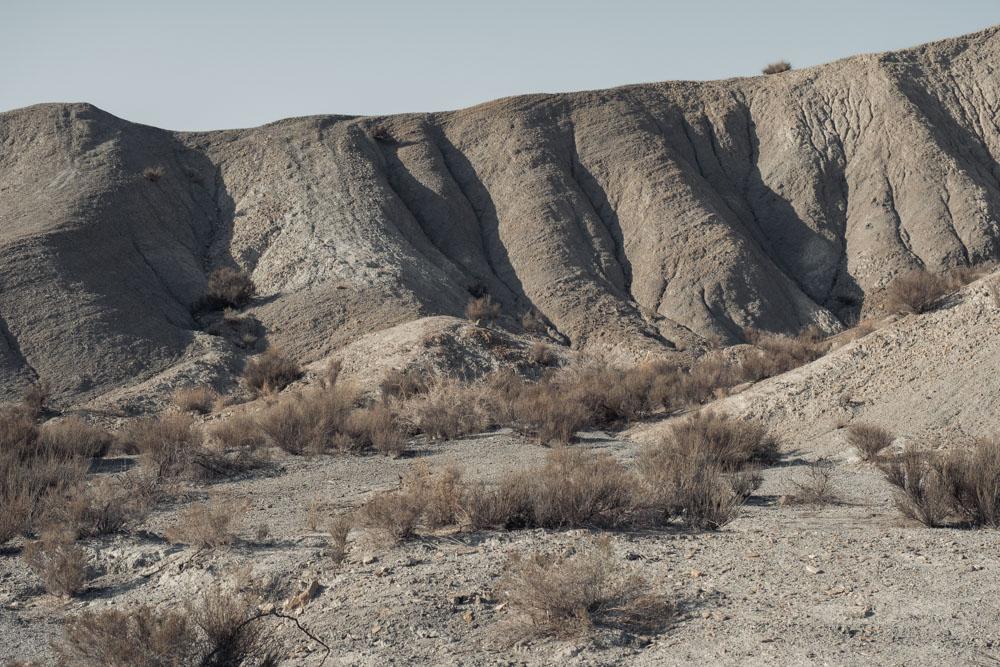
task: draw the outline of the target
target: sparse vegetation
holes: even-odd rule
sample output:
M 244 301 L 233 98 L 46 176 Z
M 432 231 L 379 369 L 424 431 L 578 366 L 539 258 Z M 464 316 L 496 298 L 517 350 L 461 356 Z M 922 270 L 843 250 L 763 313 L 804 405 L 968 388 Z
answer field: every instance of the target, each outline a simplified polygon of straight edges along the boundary
M 125 610 L 112 607 L 97 611 L 88 610 L 65 624 L 62 642 L 56 647 L 66 663 L 90 667 L 114 666 L 159 667 L 196 664 L 203 651 L 194 627 L 188 616 L 180 611 L 159 611 L 147 605 L 143 605 Z
M 165 171 L 164 167 L 158 165 L 156 166 L 145 168 L 142 172 L 143 178 L 150 182 L 157 182 L 165 175 Z
M 72 534 L 53 529 L 43 532 L 40 539 L 26 543 L 22 552 L 22 557 L 35 574 L 40 578 L 47 592 L 54 595 L 72 597 L 82 590 L 86 582 L 89 559 L 85 551 L 77 545 Z
M 838 499 L 832 481 L 833 463 L 822 457 L 807 464 L 805 478 L 802 482 L 797 481 L 793 482 L 797 490 L 794 500 L 799 502 L 816 505 L 822 505 L 834 502 Z
M 532 346 L 530 351 L 529 358 L 533 363 L 546 367 L 551 366 L 555 363 L 556 359 L 548 344 L 542 341 L 536 341 Z
M 863 460 L 873 463 L 878 461 L 880 453 L 892 444 L 895 438 L 892 433 L 876 425 L 864 424 L 856 424 L 848 427 L 846 433 L 847 442 L 856 449 Z
M 214 271 L 209 278 L 207 295 L 210 302 L 216 309 L 233 308 L 241 308 L 249 303 L 256 292 L 256 285 L 249 275 L 229 267 L 224 267 Z
M 271 347 L 265 352 L 249 359 L 246 363 L 243 374 L 244 383 L 252 390 L 259 393 L 275 392 L 283 389 L 302 375 L 302 370 L 298 363 L 289 357 L 279 348 Z
M 188 544 L 202 548 L 216 548 L 232 544 L 249 508 L 249 501 L 217 496 L 211 500 L 191 506 L 179 515 L 180 521 L 166 530 L 166 537 L 173 543 Z
M 602 628 L 633 633 L 650 633 L 662 628 L 671 621 L 675 608 L 661 596 L 649 593 L 649 583 L 638 575 L 628 572 L 618 563 L 608 541 L 599 541 L 597 545 L 569 556 L 536 553 L 526 557 L 513 553 L 497 589 L 498 595 L 510 609 L 505 632 L 511 643 L 537 637 L 551 636 L 565 639 L 585 635 Z
M 881 459 L 879 467 L 888 482 L 897 488 L 896 506 L 906 517 L 913 519 L 929 527 L 939 526 L 953 511 L 953 502 L 949 488 L 948 471 L 944 457 L 937 452 L 908 446 L 902 453 Z
M 546 333 L 546 327 L 544 319 L 537 310 L 532 309 L 524 313 L 521 319 L 521 324 L 524 330 L 530 333 L 542 334 Z
M 923 268 L 919 268 L 894 278 L 887 288 L 885 295 L 885 308 L 891 312 L 901 314 L 921 314 L 932 310 L 948 291 L 948 284 L 946 279 Z
M 743 353 L 740 363 L 743 378 L 750 381 L 757 381 L 783 373 L 818 359 L 829 350 L 829 343 L 824 343 L 821 333 L 813 327 L 804 330 L 796 337 L 765 333 L 749 328 L 744 331 L 745 337 L 755 348 Z
M 394 398 L 405 400 L 418 394 L 427 393 L 428 385 L 420 371 L 414 368 L 404 370 L 392 369 L 385 372 L 379 386 L 383 400 Z
M 473 322 L 489 322 L 495 320 L 499 317 L 501 310 L 501 304 L 493 302 L 491 295 L 487 295 L 483 297 L 470 299 L 466 307 L 465 312 L 466 318 Z
M 792 68 L 791 64 L 787 61 L 782 60 L 777 62 L 771 63 L 762 69 L 762 73 L 766 75 L 772 75 L 790 71 Z
M 209 387 L 203 386 L 191 387 L 180 388 L 175 391 L 173 396 L 174 404 L 183 411 L 188 412 L 193 412 L 199 414 L 207 414 L 211 412 L 215 403 L 218 398 L 218 394 Z

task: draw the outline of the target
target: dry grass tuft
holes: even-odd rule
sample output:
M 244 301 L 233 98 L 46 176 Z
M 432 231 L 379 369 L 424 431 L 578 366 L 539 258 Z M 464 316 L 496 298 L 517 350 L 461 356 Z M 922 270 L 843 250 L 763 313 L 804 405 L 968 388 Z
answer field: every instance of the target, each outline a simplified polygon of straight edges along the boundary
M 552 352 L 548 344 L 542 341 L 536 341 L 532 346 L 529 355 L 530 362 L 546 367 L 551 366 L 555 364 L 556 360 L 555 356 Z
M 49 421 L 39 429 L 39 438 L 41 446 L 50 450 L 62 452 L 67 456 L 77 456 L 85 458 L 97 458 L 105 456 L 113 443 L 113 439 L 110 433 L 99 427 L 91 425 L 79 418 L 71 415 L 58 421 Z
M 902 453 L 882 458 L 878 465 L 886 480 L 897 489 L 896 506 L 907 517 L 930 527 L 940 526 L 953 511 L 953 502 L 949 486 L 948 471 L 945 459 L 941 454 L 929 450 L 907 447 Z
M 817 505 L 821 505 L 836 502 L 838 498 L 834 489 L 832 481 L 833 463 L 825 458 L 820 458 L 815 461 L 808 463 L 806 477 L 803 482 L 793 482 L 797 490 L 794 499 L 799 502 Z
M 893 434 L 877 425 L 861 424 L 855 424 L 847 428 L 846 437 L 849 444 L 855 447 L 863 460 L 873 463 L 877 462 L 882 451 L 891 445 L 895 438 Z
M 379 385 L 382 400 L 394 399 L 407 400 L 419 394 L 427 393 L 428 384 L 420 371 L 414 368 L 403 371 L 394 368 L 386 371 Z
M 764 75 L 772 75 L 790 71 L 792 68 L 791 64 L 787 61 L 780 61 L 769 64 L 761 70 Z
M 899 314 L 921 314 L 932 310 L 948 291 L 948 280 L 923 268 L 919 268 L 894 278 L 887 288 L 885 295 L 885 307 L 891 312 Z
M 392 546 L 406 540 L 414 534 L 423 513 L 423 497 L 420 493 L 405 490 L 401 491 L 378 493 L 357 511 L 356 517 L 360 527 L 365 528 L 374 542 L 387 546 Z
M 493 302 L 491 295 L 487 295 L 480 298 L 474 298 L 470 299 L 466 306 L 465 313 L 466 318 L 473 322 L 487 322 L 495 320 L 499 317 L 501 310 L 501 304 Z
M 182 543 L 204 548 L 215 548 L 232 544 L 250 506 L 249 501 L 215 496 L 212 500 L 194 505 L 180 514 L 180 521 L 166 530 L 166 537 L 172 543 Z
M 229 308 L 241 308 L 247 305 L 256 293 L 256 285 L 250 276 L 245 273 L 229 267 L 224 267 L 214 271 L 209 278 L 207 296 L 212 306 L 218 309 Z
M 513 643 L 532 638 L 550 636 L 564 639 L 582 636 L 602 628 L 633 633 L 650 633 L 663 628 L 672 618 L 675 608 L 660 596 L 649 594 L 649 584 L 639 576 L 625 571 L 617 561 L 609 544 L 605 540 L 590 548 L 569 556 L 556 556 L 549 554 L 534 554 L 526 557 L 513 553 L 498 587 L 499 597 L 508 605 L 510 615 L 505 628 L 508 639 Z
M 76 544 L 73 534 L 49 530 L 42 533 L 39 540 L 26 543 L 22 552 L 22 557 L 35 574 L 40 578 L 47 592 L 54 595 L 72 597 L 83 589 L 87 579 L 87 569 L 89 562 L 86 552 Z
M 151 182 L 157 182 L 165 175 L 165 171 L 164 167 L 158 165 L 153 167 L 148 167 L 143 170 L 142 173 L 143 178 Z
M 202 649 L 194 626 L 185 613 L 177 611 L 159 611 L 145 605 L 124 610 L 111 607 L 100 611 L 86 611 L 66 623 L 63 632 L 63 641 L 56 647 L 65 664 L 95 667 L 114 666 L 161 667 L 198 664 Z
M 348 541 L 348 537 L 354 525 L 354 517 L 348 514 L 333 517 L 327 524 L 327 529 L 330 535 L 331 543 L 331 558 L 335 564 L 340 564 L 345 560 L 349 552 Z
M 210 413 L 219 397 L 217 393 L 209 387 L 203 386 L 193 387 L 180 388 L 175 391 L 173 395 L 174 404 L 183 411 L 188 412 L 193 412 L 199 414 L 206 414 Z
M 969 525 L 977 527 L 983 526 L 995 529 L 1000 528 L 1000 440 L 979 440 L 970 451 L 956 450 L 948 458 L 945 463 L 945 469 L 951 490 L 956 511 Z
M 298 363 L 283 353 L 279 348 L 271 347 L 265 352 L 249 359 L 246 363 L 243 374 L 243 380 L 250 389 L 258 393 L 266 393 L 272 391 L 279 391 L 302 376 L 302 370 Z

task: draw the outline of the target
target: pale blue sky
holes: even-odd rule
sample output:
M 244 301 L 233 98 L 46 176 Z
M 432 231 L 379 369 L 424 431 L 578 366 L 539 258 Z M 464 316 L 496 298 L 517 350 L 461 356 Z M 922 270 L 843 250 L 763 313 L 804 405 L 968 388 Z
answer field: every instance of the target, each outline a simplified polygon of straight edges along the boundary
M 785 58 L 800 68 L 860 53 L 890 50 L 975 31 L 1000 23 L 1000 3 L 996 0 L 869 0 L 683 1 L 617 0 L 613 2 L 524 0 L 488 3 L 446 0 L 364 2 L 163 0 L 159 2 L 0 0 L 0 111 L 41 102 L 87 101 L 129 120 L 183 131 L 252 126 L 286 117 L 321 113 L 374 114 L 455 109 L 509 95 L 602 88 L 629 83 L 677 79 L 709 79 L 755 75 L 765 63 Z

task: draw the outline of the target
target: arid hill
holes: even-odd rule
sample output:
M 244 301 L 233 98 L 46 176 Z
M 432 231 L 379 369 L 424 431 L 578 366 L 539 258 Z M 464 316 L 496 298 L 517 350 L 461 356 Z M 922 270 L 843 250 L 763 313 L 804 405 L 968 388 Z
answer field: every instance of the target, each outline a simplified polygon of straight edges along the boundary
M 66 403 L 84 400 L 201 358 L 220 376 L 238 367 L 245 352 L 208 334 L 202 299 L 210 271 L 228 265 L 250 272 L 260 291 L 249 309 L 269 344 L 279 344 L 304 361 L 316 360 L 363 334 L 429 315 L 461 315 L 471 291 L 491 293 L 514 331 L 522 314 L 535 308 L 548 321 L 551 336 L 578 349 L 622 349 L 636 354 L 690 345 L 711 334 L 736 342 L 743 326 L 790 332 L 811 324 L 832 332 L 860 313 L 895 274 L 920 265 L 935 270 L 1000 258 L 1000 90 L 1000 28 L 990 30 L 893 53 L 853 57 L 823 66 L 773 75 L 713 82 L 668 82 L 581 93 L 516 97 L 454 112 L 383 117 L 320 116 L 285 120 L 254 129 L 196 133 L 172 132 L 127 122 L 86 104 L 49 104 L 0 113 L 0 387 L 7 393 L 39 378 L 50 382 Z M 162 166 L 162 177 L 151 181 L 143 171 Z

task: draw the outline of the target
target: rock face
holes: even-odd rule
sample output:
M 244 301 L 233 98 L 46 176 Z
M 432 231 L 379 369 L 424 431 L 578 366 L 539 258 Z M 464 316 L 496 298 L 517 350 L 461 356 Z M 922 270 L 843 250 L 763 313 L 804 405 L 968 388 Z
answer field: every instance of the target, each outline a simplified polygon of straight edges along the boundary
M 0 368 L 4 392 L 40 376 L 68 396 L 92 395 L 161 372 L 183 357 L 203 324 L 196 314 L 210 271 L 232 264 L 252 273 L 261 294 L 250 310 L 275 341 L 308 362 L 359 335 L 427 315 L 461 315 L 471 289 L 492 293 L 513 325 L 523 312 L 537 308 L 560 338 L 579 348 L 659 349 L 708 334 L 736 340 L 745 325 L 788 332 L 810 324 L 834 331 L 896 273 L 918 265 L 936 269 L 1000 258 L 1000 90 L 1000 34 L 995 29 L 894 53 L 854 57 L 819 67 L 767 76 L 704 83 L 669 82 L 590 92 L 510 98 L 455 112 L 371 118 L 328 116 L 291 119 L 248 130 L 181 134 L 126 122 L 85 103 L 41 105 L 0 114 Z M 154 182 L 142 177 L 145 167 L 163 166 L 163 177 Z

